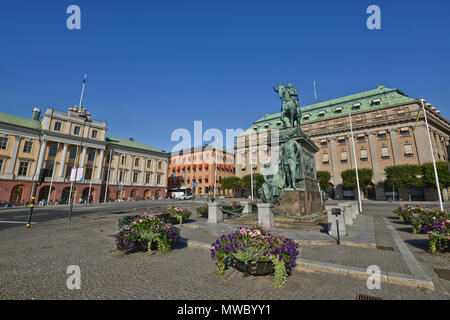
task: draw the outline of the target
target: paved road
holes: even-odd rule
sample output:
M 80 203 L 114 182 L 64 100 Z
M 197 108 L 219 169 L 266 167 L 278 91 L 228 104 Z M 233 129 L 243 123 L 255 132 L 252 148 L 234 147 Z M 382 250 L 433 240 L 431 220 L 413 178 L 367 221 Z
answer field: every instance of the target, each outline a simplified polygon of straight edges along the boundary
M 71 218 L 83 215 L 90 215 L 96 213 L 113 213 L 117 214 L 130 212 L 134 211 L 143 212 L 148 209 L 156 213 L 172 205 L 195 206 L 205 202 L 201 200 L 173 200 L 166 199 L 162 200 L 134 201 L 128 202 L 99 204 L 83 205 L 74 205 Z M 69 214 L 69 205 L 62 205 L 60 206 L 52 206 L 38 207 L 34 208 L 32 218 L 32 225 L 57 219 L 68 218 Z M 0 209 L 0 230 L 13 227 L 22 224 L 26 224 L 30 211 L 30 207 L 22 207 L 24 208 Z

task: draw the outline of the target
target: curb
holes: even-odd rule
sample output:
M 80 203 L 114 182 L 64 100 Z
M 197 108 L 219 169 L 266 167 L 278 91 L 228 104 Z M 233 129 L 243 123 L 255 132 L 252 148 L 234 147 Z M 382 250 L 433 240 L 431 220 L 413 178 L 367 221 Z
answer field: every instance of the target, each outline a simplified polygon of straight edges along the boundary
M 333 264 L 302 259 L 298 259 L 297 262 L 296 270 L 302 272 L 322 272 L 346 276 L 354 278 L 366 279 L 370 276 L 365 269 L 356 267 L 350 267 Z M 381 272 L 380 277 L 381 281 L 386 283 L 411 287 L 418 288 L 422 288 L 430 290 L 434 290 L 433 282 L 429 280 L 417 278 L 410 275 L 402 274 L 391 272 Z
M 368 274 L 366 270 L 362 268 L 345 266 L 334 264 L 302 259 L 298 259 L 295 270 L 299 272 L 309 272 L 307 273 L 321 272 L 361 279 L 367 279 L 372 274 Z M 391 284 L 411 287 L 416 288 L 422 288 L 430 290 L 434 290 L 433 282 L 429 280 L 417 278 L 410 275 L 388 272 L 381 272 L 380 281 Z M 210 245 L 197 241 L 181 238 L 180 241 L 184 243 L 189 247 L 199 248 L 203 249 L 210 250 Z
M 336 244 L 336 240 L 294 240 L 295 242 L 300 244 L 303 245 L 332 245 Z M 350 241 L 341 240 L 341 245 L 349 246 L 366 248 L 371 249 L 376 249 L 376 244 L 374 243 L 368 242 L 366 243 Z M 208 234 L 213 236 L 220 237 L 221 234 L 216 232 L 210 231 L 199 225 L 195 225 L 183 224 L 183 226 L 188 228 L 195 229 L 200 229 Z

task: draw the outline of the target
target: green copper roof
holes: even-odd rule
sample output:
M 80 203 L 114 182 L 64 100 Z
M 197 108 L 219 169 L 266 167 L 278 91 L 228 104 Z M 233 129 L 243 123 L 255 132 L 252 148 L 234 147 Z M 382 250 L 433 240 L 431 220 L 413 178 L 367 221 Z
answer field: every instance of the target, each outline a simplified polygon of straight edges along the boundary
M 40 122 L 32 119 L 30 118 L 25 118 L 17 116 L 4 113 L 0 113 L 0 122 L 12 125 L 38 130 L 42 129 L 41 128 Z
M 106 142 L 108 143 L 126 147 L 128 147 L 145 150 L 148 151 L 159 152 L 164 153 L 163 151 L 152 147 L 142 143 L 120 138 L 108 136 L 106 138 Z
M 321 120 L 336 116 L 353 112 L 365 111 L 373 109 L 415 100 L 409 97 L 398 89 L 385 88 L 382 84 L 375 89 L 355 94 L 310 105 L 301 107 L 302 115 L 302 125 L 315 120 Z M 257 126 L 257 130 L 262 129 L 270 130 L 276 128 L 281 128 L 281 125 L 276 125 L 280 120 L 281 112 L 273 114 L 268 114 L 264 117 L 255 121 L 252 127 L 246 130 L 245 134 L 247 134 L 254 131 L 253 127 Z M 381 99 L 377 105 L 373 103 L 373 99 Z M 353 106 L 359 102 L 360 107 L 356 109 Z M 309 115 L 308 119 L 303 118 L 305 115 Z M 340 112 L 338 108 L 341 108 Z

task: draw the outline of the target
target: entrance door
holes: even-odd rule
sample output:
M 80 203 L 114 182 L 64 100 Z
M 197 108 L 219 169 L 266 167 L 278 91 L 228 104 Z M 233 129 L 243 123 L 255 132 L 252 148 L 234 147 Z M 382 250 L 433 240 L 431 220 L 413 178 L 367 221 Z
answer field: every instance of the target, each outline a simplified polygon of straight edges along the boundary
M 22 202 L 23 196 L 24 187 L 22 186 L 15 186 L 12 191 L 11 196 L 11 202 L 14 203 Z

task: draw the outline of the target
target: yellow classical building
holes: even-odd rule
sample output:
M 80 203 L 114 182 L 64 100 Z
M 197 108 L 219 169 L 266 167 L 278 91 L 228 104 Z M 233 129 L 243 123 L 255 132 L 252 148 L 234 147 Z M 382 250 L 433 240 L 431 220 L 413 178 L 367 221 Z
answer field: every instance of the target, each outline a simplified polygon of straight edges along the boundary
M 34 186 L 42 169 L 46 181 L 37 187 L 36 198 L 37 202 L 67 203 L 72 195 L 76 202 L 94 202 L 165 197 L 167 190 L 168 153 L 135 141 L 131 138 L 125 139 L 107 136 L 107 122 L 94 120 L 85 108 L 74 107 L 65 112 L 49 109 L 41 116 L 40 109 L 34 108 L 32 118 L 25 118 L 0 112 L 0 202 L 16 204 L 30 201 Z M 71 182 L 76 179 L 75 188 Z

